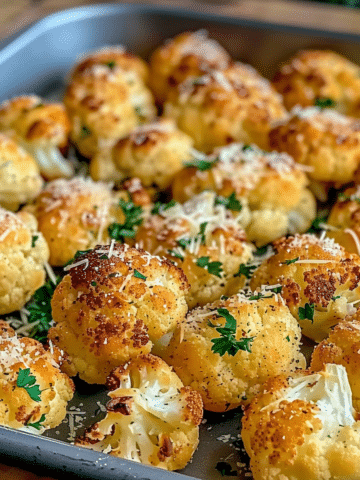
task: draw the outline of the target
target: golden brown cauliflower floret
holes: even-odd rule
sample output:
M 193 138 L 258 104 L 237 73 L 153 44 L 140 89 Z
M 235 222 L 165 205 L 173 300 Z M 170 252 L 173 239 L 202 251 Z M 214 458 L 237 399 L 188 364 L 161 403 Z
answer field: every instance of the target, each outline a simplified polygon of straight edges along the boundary
M 173 38 L 168 40 L 154 51 L 150 59 L 150 83 L 156 97 L 159 102 L 163 102 L 168 96 L 170 91 L 175 88 L 185 80 L 190 77 L 197 77 L 213 70 L 222 70 L 228 65 L 231 59 L 229 55 L 223 47 L 215 40 L 208 37 L 208 33 L 204 30 L 200 30 L 195 32 L 185 32 Z
M 331 480 L 339 479 L 358 480 L 360 469 L 360 422 L 356 422 L 351 400 L 351 391 L 344 366 L 328 364 L 321 372 L 299 371 L 294 373 L 289 377 L 282 376 L 271 379 L 265 384 L 261 392 L 245 411 L 242 421 L 242 437 L 246 451 L 250 457 L 250 465 L 254 480 Z
M 308 180 L 305 174 L 289 155 L 275 152 L 267 153 L 262 151 L 255 146 L 251 146 L 235 143 L 217 150 L 208 157 L 200 158 L 194 161 L 194 167 L 184 169 L 176 175 L 172 186 L 173 198 L 182 203 L 201 191 L 209 189 L 224 197 L 228 197 L 234 193 L 238 200 L 248 202 L 251 212 L 247 223 L 243 225 L 250 241 L 254 241 L 259 245 L 265 244 L 287 233 L 303 232 L 308 229 L 316 215 L 316 205 L 314 196 L 307 188 Z
M 183 384 L 179 378 L 165 362 L 158 357 L 149 354 L 142 355 L 126 364 L 115 369 L 107 378 L 110 400 L 106 405 L 107 413 L 106 417 L 86 430 L 83 436 L 76 440 L 76 445 L 89 448 L 112 455 L 168 470 L 175 470 L 184 468 L 191 458 L 198 444 L 199 434 L 198 426 L 202 418 L 203 412 L 202 400 L 199 394 Z
M 356 410 L 360 412 L 360 381 L 359 377 L 360 357 L 360 310 L 357 310 L 355 314 L 348 316 L 333 329 L 327 339 L 323 340 L 320 344 L 315 347 L 311 359 L 311 369 L 315 371 L 319 371 L 323 369 L 326 363 L 330 363 L 343 365 L 346 369 L 353 396 L 353 405 Z
M 248 242 L 241 223 L 247 218 L 247 210 L 238 203 L 233 206 L 241 211 L 232 211 L 221 204 L 217 204 L 218 198 L 213 192 L 207 191 L 194 197 L 183 205 L 177 204 L 171 207 L 166 206 L 159 209 L 159 215 L 153 215 L 147 219 L 143 225 L 139 227 L 135 240 L 140 247 L 151 253 L 168 258 L 185 273 L 191 287 L 186 299 L 190 308 L 217 300 L 220 296 L 235 293 L 244 286 L 244 277 L 237 275 L 240 265 L 246 263 L 252 259 L 253 245 Z
M 92 251 L 79 256 L 75 263 L 66 267 L 69 272 L 55 290 L 52 300 L 52 314 L 56 325 L 49 332 L 49 338 L 68 355 L 68 364 L 63 366 L 71 376 L 76 374 L 89 383 L 103 383 L 112 369 L 138 355 L 150 352 L 153 343 L 174 330 L 177 324 L 183 320 L 187 311 L 185 296 L 188 290 L 188 284 L 182 271 L 167 261 L 151 255 L 146 252 L 112 242 L 110 246 L 98 246 Z
M 332 109 L 321 109 L 317 107 L 302 109 L 295 107 L 288 119 L 280 123 L 271 130 L 269 136 L 270 147 L 281 152 L 286 152 L 292 156 L 296 162 L 310 167 L 308 173 L 310 178 L 319 182 L 332 182 L 339 186 L 353 180 L 354 175 L 360 164 L 360 121 L 340 114 Z
M 332 208 L 329 216 L 327 222 L 328 225 L 323 227 L 327 229 L 327 236 L 334 238 L 336 242 L 343 246 L 347 252 L 359 254 L 360 256 L 360 239 L 360 186 L 359 185 L 346 189 L 344 192 L 339 194 L 338 199 L 334 206 Z
M 192 151 L 193 142 L 192 138 L 177 128 L 172 120 L 159 118 L 157 121 L 138 127 L 127 137 L 121 140 L 106 155 L 102 151 L 93 158 L 90 169 L 92 177 L 98 180 L 111 180 L 115 178 L 139 177 L 144 186 L 155 186 L 163 190 L 169 187 L 174 177 L 183 167 L 183 163 L 193 158 Z
M 248 65 L 238 63 L 234 63 L 222 71 L 213 71 L 208 74 L 198 77 L 191 77 L 186 80 L 175 90 L 170 92 L 167 101 L 164 106 L 164 115 L 176 120 L 179 128 L 191 136 L 195 142 L 195 148 L 208 153 L 216 147 L 226 145 L 232 142 L 254 143 L 267 150 L 268 145 L 268 135 L 272 121 L 283 119 L 286 113 L 281 97 L 277 94 L 268 81 L 261 77 L 257 71 Z
M 73 382 L 66 374 L 62 373 L 52 354 L 46 351 L 38 341 L 30 338 L 18 338 L 13 329 L 5 322 L 0 319 L 0 424 L 19 429 L 27 430 L 33 433 L 41 433 L 47 429 L 57 427 L 65 417 L 67 402 L 72 399 L 74 390 Z
M 304 335 L 318 342 L 325 338 L 329 333 L 331 328 L 347 315 L 355 311 L 352 303 L 360 300 L 360 259 L 358 255 L 348 253 L 331 238 L 318 239 L 315 235 L 305 234 L 280 239 L 274 243 L 275 254 L 263 262 L 254 273 L 249 286 L 254 289 L 264 285 L 280 284 L 282 287 L 281 294 L 293 315 L 298 319 Z
M 283 95 L 285 107 L 289 110 L 296 105 L 304 107 L 315 105 L 323 101 L 331 100 L 338 111 L 346 115 L 359 116 L 360 112 L 360 67 L 334 51 L 304 50 L 299 52 L 280 68 L 274 78 L 273 84 L 279 93 Z
M 5 208 L 16 211 L 20 205 L 32 201 L 39 193 L 43 184 L 43 181 L 40 175 L 39 169 L 34 159 L 20 147 L 11 139 L 0 133 L 0 205 Z
M 116 61 L 116 48 L 113 56 L 114 60 L 104 60 L 102 54 L 92 56 L 90 61 L 85 64 L 87 68 L 75 68 L 75 74 L 71 80 L 66 91 L 64 102 L 72 122 L 71 138 L 82 155 L 91 158 L 104 149 L 109 149 L 120 139 L 125 137 L 138 125 L 155 117 L 156 111 L 152 94 L 144 83 L 142 69 L 135 65 L 131 68 L 127 58 L 124 62 Z M 106 57 L 111 58 L 111 49 Z M 129 55 L 124 51 L 123 55 Z
M 167 347 L 161 352 L 161 356 L 172 366 L 185 385 L 189 385 L 201 394 L 206 410 L 221 412 L 243 405 L 256 394 L 260 387 L 269 377 L 304 367 L 305 360 L 299 349 L 301 333 L 297 322 L 280 297 L 269 290 L 247 295 L 241 293 L 227 299 L 192 310 L 187 316 L 185 324 L 180 324 Z
M 73 167 L 62 155 L 67 152 L 68 145 L 68 138 L 70 131 L 70 121 L 67 115 L 64 105 L 57 103 L 49 103 L 44 101 L 37 95 L 15 97 L 0 105 L 0 130 L 10 135 L 34 157 L 38 164 L 41 174 L 47 179 L 52 179 L 62 177 L 69 177 L 73 175 L 74 171 Z
M 42 234 L 37 228 L 37 222 L 33 215 L 25 212 L 13 213 L 0 208 L 0 265 L 1 269 L 0 286 L 0 315 L 6 314 L 22 308 L 38 288 L 42 286 L 45 281 L 45 273 L 44 264 L 48 261 L 49 255 L 49 250 L 46 242 Z
M 37 198 L 34 204 L 26 208 L 38 219 L 39 229 L 47 241 L 50 251 L 50 264 L 54 266 L 61 266 L 73 258 L 77 251 L 90 249 L 99 243 L 106 243 L 110 241 L 108 227 L 115 222 L 121 222 L 125 219 L 123 211 L 119 204 L 119 196 L 128 197 L 123 191 L 115 195 L 110 184 L 100 182 L 96 183 L 91 180 L 80 177 L 75 177 L 71 180 L 59 179 L 49 183 Z

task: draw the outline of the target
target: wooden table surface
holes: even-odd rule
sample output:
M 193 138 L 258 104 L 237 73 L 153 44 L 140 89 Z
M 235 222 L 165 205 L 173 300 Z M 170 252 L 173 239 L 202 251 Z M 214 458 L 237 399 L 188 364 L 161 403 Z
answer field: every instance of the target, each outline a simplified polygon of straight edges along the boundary
M 222 15 L 296 25 L 306 27 L 313 27 L 328 30 L 360 34 L 360 9 L 356 10 L 342 7 L 311 2 L 291 0 L 225 0 L 221 1 L 209 0 L 129 0 L 125 3 L 145 3 L 175 7 L 184 7 L 195 11 L 217 13 Z M 37 20 L 62 9 L 97 3 L 109 3 L 102 0 L 93 1 L 87 0 L 0 0 L 0 40 L 4 39 Z M 40 477 L 14 467 L 4 466 L 8 459 L 2 458 L 4 465 L 0 464 L 0 480 L 38 480 Z M 41 480 L 52 480 L 47 478 L 41 476 Z

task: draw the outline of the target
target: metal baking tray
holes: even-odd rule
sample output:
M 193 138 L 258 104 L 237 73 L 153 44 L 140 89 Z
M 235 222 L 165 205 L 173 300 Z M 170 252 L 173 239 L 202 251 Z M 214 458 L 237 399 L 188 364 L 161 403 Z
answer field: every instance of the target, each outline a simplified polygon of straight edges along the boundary
M 45 18 L 0 44 L 0 100 L 24 93 L 34 93 L 49 98 L 60 98 L 66 75 L 78 56 L 90 50 L 104 45 L 123 44 L 146 59 L 154 48 L 164 40 L 186 30 L 204 28 L 226 48 L 234 58 L 250 63 L 270 79 L 280 63 L 300 48 L 329 48 L 345 55 L 353 61 L 360 63 L 360 36 L 343 34 L 213 15 L 206 13 L 170 8 L 160 8 L 148 5 L 102 4 L 63 11 Z M 200 444 L 192 462 L 181 473 L 167 472 L 71 445 L 69 439 L 70 425 L 76 425 L 78 434 L 104 414 L 99 407 L 106 400 L 106 392 L 101 388 L 87 386 L 80 381 L 75 397 L 68 407 L 69 413 L 61 425 L 39 437 L 0 426 L 0 461 L 15 464 L 40 473 L 62 478 L 65 472 L 68 479 L 82 478 L 101 480 L 155 480 L 196 479 L 217 480 L 224 477 L 215 469 L 217 462 L 225 461 L 231 464 L 232 479 L 238 469 L 240 478 L 244 480 L 252 477 L 246 466 L 247 461 L 239 439 L 241 409 L 222 414 L 207 413 L 200 429 Z

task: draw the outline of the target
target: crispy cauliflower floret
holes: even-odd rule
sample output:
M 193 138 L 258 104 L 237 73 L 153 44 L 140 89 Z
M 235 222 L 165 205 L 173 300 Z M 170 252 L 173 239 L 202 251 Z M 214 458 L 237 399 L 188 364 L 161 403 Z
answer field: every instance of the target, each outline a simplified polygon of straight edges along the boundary
M 304 368 L 305 360 L 299 349 L 301 333 L 297 322 L 280 297 L 268 290 L 260 293 L 246 295 L 242 293 L 221 301 L 192 310 L 187 316 L 185 324 L 180 324 L 170 342 L 159 354 L 172 366 L 185 385 L 189 385 L 201 394 L 206 410 L 221 412 L 237 407 L 252 398 L 267 379 L 272 376 L 292 371 L 296 368 Z
M 357 310 L 355 314 L 348 316 L 333 329 L 327 339 L 323 340 L 320 344 L 315 347 L 311 359 L 311 369 L 315 371 L 319 371 L 323 369 L 326 363 L 330 363 L 343 365 L 346 369 L 353 396 L 353 404 L 356 410 L 360 412 L 360 381 L 359 377 L 360 357 L 360 310 Z
M 0 283 L 0 315 L 6 314 L 22 308 L 38 288 L 42 286 L 45 281 L 45 273 L 44 264 L 48 261 L 49 255 L 49 250 L 46 242 L 42 234 L 38 231 L 36 219 L 31 214 L 24 212 L 15 214 L 0 208 L 0 266 L 1 270 Z
M 360 254 L 360 185 L 346 189 L 344 192 L 339 194 L 338 199 L 334 206 L 332 208 L 325 227 L 327 230 L 327 236 L 335 239 L 335 241 L 344 247 L 347 252 Z
M 360 116 L 360 67 L 344 57 L 332 51 L 310 50 L 302 50 L 281 67 L 274 77 L 273 84 L 279 93 L 283 95 L 285 107 L 289 110 L 296 105 L 304 107 L 315 105 L 320 102 L 329 100 L 334 102 L 334 108 L 345 115 Z
M 269 135 L 270 147 L 281 152 L 286 152 L 292 156 L 296 162 L 310 167 L 308 171 L 309 177 L 315 181 L 322 182 L 333 182 L 337 186 L 344 184 L 353 180 L 354 175 L 360 164 L 360 121 L 343 115 L 331 109 L 323 109 L 316 107 L 303 108 L 295 107 L 292 111 L 288 119 L 278 123 L 271 131 Z
M 190 77 L 197 77 L 207 73 L 213 70 L 222 70 L 230 63 L 231 57 L 222 46 L 215 40 L 208 37 L 208 32 L 204 30 L 199 30 L 195 32 L 185 32 L 173 38 L 168 40 L 154 51 L 150 59 L 150 84 L 158 101 L 163 102 L 168 96 L 170 91 L 174 89 L 185 80 Z
M 235 142 L 254 143 L 266 149 L 268 145 L 268 134 L 272 122 L 284 118 L 286 111 L 283 106 L 281 96 L 277 94 L 268 81 L 263 78 L 256 70 L 247 65 L 239 63 L 233 63 L 222 71 L 214 71 L 199 77 L 190 77 L 171 92 L 164 106 L 164 115 L 176 120 L 179 128 L 191 136 L 195 142 L 195 148 L 201 151 L 210 152 L 213 148 Z
M 331 328 L 347 315 L 355 311 L 353 304 L 360 300 L 360 259 L 358 255 L 348 253 L 331 238 L 319 239 L 314 235 L 306 234 L 280 239 L 274 243 L 275 254 L 269 258 L 255 271 L 250 283 L 252 290 L 264 285 L 280 284 L 282 287 L 281 294 L 293 315 L 298 319 L 304 335 L 318 342 L 325 338 L 329 333 Z
M 157 121 L 138 127 L 127 137 L 119 141 L 108 155 L 101 152 L 93 158 L 91 165 L 91 173 L 94 179 L 114 179 L 113 170 L 116 178 L 138 177 L 142 182 L 144 186 L 155 186 L 163 190 L 169 187 L 175 175 L 183 168 L 183 164 L 193 158 L 192 151 L 193 142 L 192 138 L 177 128 L 172 120 L 159 118 Z
M 253 244 L 248 243 L 242 225 L 246 221 L 248 214 L 247 209 L 240 204 L 229 205 L 238 210 L 227 209 L 223 204 L 217 203 L 218 199 L 214 192 L 207 191 L 194 197 L 183 205 L 177 204 L 169 208 L 166 206 L 159 211 L 159 215 L 154 215 L 148 218 L 138 231 L 135 240 L 140 247 L 151 253 L 166 257 L 183 270 L 189 282 L 191 287 L 186 299 L 190 308 L 217 300 L 222 295 L 235 293 L 244 286 L 245 278 L 237 274 L 240 266 L 252 259 Z
M 114 223 L 122 223 L 124 219 L 124 213 L 119 204 L 119 197 L 125 200 L 128 196 L 125 192 L 113 193 L 111 184 L 95 182 L 88 178 L 76 177 L 70 180 L 59 179 L 49 183 L 37 198 L 34 204 L 25 209 L 34 214 L 38 220 L 39 228 L 47 241 L 50 251 L 50 264 L 54 266 L 61 266 L 73 258 L 77 252 L 93 248 L 99 243 L 106 243 L 110 241 L 108 227 Z
M 5 322 L 0 319 L 0 424 L 19 429 L 24 429 L 34 433 L 41 433 L 47 429 L 57 427 L 65 417 L 67 402 L 72 399 L 74 390 L 73 382 L 66 374 L 62 373 L 52 354 L 46 351 L 39 341 L 28 338 L 18 338 L 13 329 Z
M 43 181 L 40 175 L 39 169 L 34 159 L 12 140 L 4 135 L 0 134 L 0 205 L 5 208 L 16 211 L 20 205 L 32 201 L 39 193 L 43 184 Z
M 72 376 L 77 374 L 88 383 L 105 383 L 106 377 L 112 369 L 138 355 L 150 352 L 154 341 L 173 331 L 178 323 L 184 320 L 187 310 L 185 296 L 189 287 L 183 272 L 167 261 L 153 256 L 146 252 L 112 242 L 110 246 L 98 246 L 92 251 L 79 256 L 74 264 L 65 267 L 69 272 L 56 288 L 51 302 L 53 318 L 56 324 L 49 332 L 49 338 L 68 355 L 68 363 L 63 368 Z
M 41 173 L 47 180 L 62 177 L 69 177 L 73 175 L 74 171 L 73 167 L 63 156 L 68 147 L 68 138 L 70 130 L 70 122 L 64 106 L 59 103 L 49 103 L 34 95 L 15 97 L 0 105 L 0 130 L 10 134 L 19 143 L 34 157 L 38 164 Z
M 202 418 L 203 408 L 200 395 L 189 387 L 184 387 L 180 379 L 165 362 L 158 357 L 149 354 L 143 355 L 116 369 L 110 374 L 107 380 L 111 400 L 106 405 L 107 413 L 106 418 L 87 429 L 83 436 L 76 440 L 76 445 L 82 446 L 123 458 L 169 470 L 183 469 L 191 459 L 198 444 L 199 434 L 198 426 Z
M 132 61 L 126 52 L 117 48 L 110 48 L 99 54 L 95 53 L 86 61 L 75 67 L 74 74 L 67 88 L 64 101 L 72 123 L 71 138 L 83 156 L 90 158 L 104 149 L 110 149 L 120 139 L 125 137 L 138 125 L 155 117 L 156 111 L 152 94 L 144 83 L 145 65 L 138 59 Z M 119 57 L 126 57 L 121 61 Z
M 305 371 L 296 372 L 289 377 L 282 376 L 271 379 L 265 384 L 261 392 L 252 402 L 245 412 L 242 422 L 242 437 L 246 451 L 250 457 L 250 465 L 254 480 L 327 480 L 334 479 L 358 480 L 360 469 L 360 422 L 355 421 L 351 398 L 351 391 L 345 368 L 341 366 L 328 364 L 323 371 L 316 373 Z
M 196 194 L 209 188 L 225 198 L 235 192 L 236 197 L 242 202 L 244 198 L 248 202 L 251 212 L 250 218 L 244 227 L 250 241 L 254 241 L 259 245 L 265 244 L 287 233 L 303 232 L 308 229 L 316 215 L 316 206 L 315 199 L 311 192 L 306 188 L 309 182 L 305 174 L 289 155 L 275 152 L 266 153 L 256 147 L 235 143 L 217 150 L 212 155 L 194 160 L 194 167 L 184 169 L 175 176 L 172 187 L 173 197 L 176 201 L 184 202 Z

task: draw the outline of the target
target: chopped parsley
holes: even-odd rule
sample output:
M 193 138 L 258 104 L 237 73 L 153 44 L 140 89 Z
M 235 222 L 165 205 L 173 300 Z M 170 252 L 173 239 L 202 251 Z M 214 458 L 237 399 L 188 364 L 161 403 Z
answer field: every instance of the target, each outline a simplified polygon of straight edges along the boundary
M 235 338 L 237 325 L 235 319 L 226 308 L 219 308 L 217 311 L 217 316 L 225 318 L 226 322 L 222 328 L 212 324 L 209 320 L 208 325 L 216 330 L 221 336 L 218 338 L 210 339 L 213 344 L 212 351 L 222 356 L 226 353 L 233 356 L 240 350 L 242 350 L 251 353 L 251 343 L 254 339 L 254 337 L 250 337 L 248 338 L 244 337 L 239 340 Z
M 205 171 L 210 169 L 216 164 L 218 160 L 216 159 L 212 161 L 205 160 L 201 159 L 194 159 L 193 161 L 189 162 L 185 162 L 184 165 L 187 168 L 196 168 L 201 171 Z
M 254 253 L 255 256 L 262 256 L 267 253 L 268 247 L 268 245 L 264 245 L 264 246 L 257 248 L 257 249 Z
M 110 237 L 115 240 L 123 243 L 126 237 L 131 238 L 135 237 L 136 231 L 135 227 L 139 226 L 143 222 L 142 215 L 143 211 L 142 207 L 134 204 L 131 200 L 127 201 L 120 199 L 119 204 L 125 216 L 125 220 L 123 224 L 117 223 L 112 223 L 108 228 L 108 232 Z
M 344 192 L 340 192 L 342 193 L 339 193 L 338 197 L 342 202 L 349 201 L 354 201 L 358 203 L 360 203 L 360 198 L 355 196 L 356 195 L 346 196 Z
M 279 287 L 274 287 L 269 289 L 269 291 L 271 291 L 276 294 L 281 293 L 282 287 L 283 286 L 277 286 Z
M 199 257 L 196 261 L 196 265 L 207 270 L 209 273 L 218 277 L 221 278 L 223 270 L 222 267 L 222 263 L 218 261 L 210 262 L 210 257 Z
M 194 240 L 196 241 L 201 238 L 200 242 L 201 244 L 205 244 L 205 232 L 208 222 L 204 222 L 200 224 L 200 229 Z M 178 239 L 177 242 L 180 247 L 184 249 L 192 242 L 191 238 L 186 237 L 184 238 Z
M 315 219 L 312 223 L 311 227 L 309 228 L 308 233 L 318 233 L 324 229 L 319 225 L 326 223 L 327 217 L 325 216 L 321 216 L 316 218 Z
M 39 420 L 37 422 L 33 423 L 26 423 L 26 426 L 29 426 L 34 428 L 38 430 L 42 430 L 40 429 L 45 426 L 41 424 L 45 421 L 46 416 L 45 415 L 44 413 Z
M 324 108 L 332 108 L 336 107 L 336 103 L 333 99 L 324 97 L 317 97 L 315 100 L 315 101 L 314 105 L 323 109 Z
M 240 264 L 238 272 L 233 276 L 235 277 L 239 277 L 243 275 L 244 276 L 248 279 L 250 279 L 256 268 L 257 268 L 256 265 L 252 265 Z
M 135 268 L 134 273 L 134 277 L 144 280 L 145 280 L 148 278 L 142 274 L 137 270 Z
M 341 298 L 341 295 L 337 295 L 339 296 L 334 296 L 330 299 L 334 301 L 335 301 L 340 298 Z
M 235 193 L 234 191 L 232 194 L 227 197 L 219 196 L 218 195 L 215 199 L 215 205 L 223 205 L 228 209 L 232 211 L 238 211 L 238 212 L 242 210 L 242 205 L 240 201 L 236 198 Z
M 286 339 L 289 343 L 290 341 L 290 336 L 288 336 L 290 335 L 286 336 Z
M 250 145 L 246 144 L 244 146 L 243 144 L 242 150 L 243 152 L 248 151 L 252 151 L 253 149 Z
M 168 253 L 172 256 L 181 260 L 182 261 L 184 261 L 184 256 L 183 256 L 179 253 L 173 250 L 168 250 Z
M 38 241 L 39 236 L 37 235 L 33 236 L 32 235 L 32 240 L 31 247 L 34 248 L 36 244 L 37 239 Z
M 266 296 L 264 293 L 259 292 L 259 293 L 253 295 L 249 297 L 249 300 L 257 300 L 265 298 L 270 298 L 273 296 L 271 295 Z
M 167 203 L 157 202 L 154 205 L 153 209 L 151 210 L 151 214 L 155 215 L 156 214 L 160 214 L 160 216 L 162 212 L 167 210 L 171 208 L 177 204 L 177 203 L 173 198 L 171 201 Z
M 232 466 L 228 463 L 223 461 L 216 463 L 215 469 L 223 476 L 236 476 L 237 478 L 237 472 L 236 470 L 232 470 Z
M 40 388 L 38 384 L 36 384 L 36 377 L 30 374 L 30 368 L 22 369 L 20 367 L 18 375 L 16 386 L 20 388 L 24 388 L 27 392 L 33 401 L 40 402 L 41 400 L 40 396 L 41 394 Z
M 111 69 L 112 69 L 116 66 L 116 62 L 114 60 L 106 62 L 106 66 L 107 66 Z
M 84 124 L 81 128 L 80 138 L 83 139 L 84 139 L 89 136 L 91 135 L 91 131 L 88 127 L 87 128 Z
M 308 319 L 309 320 L 313 323 L 314 317 L 314 304 L 305 303 L 305 307 L 299 307 L 298 316 L 299 314 L 299 319 L 302 320 Z
M 297 257 L 293 259 L 286 260 L 280 264 L 284 265 L 289 265 L 294 263 L 299 260 L 299 257 Z
M 97 286 L 97 282 L 95 281 L 91 281 L 91 285 L 95 287 Z

